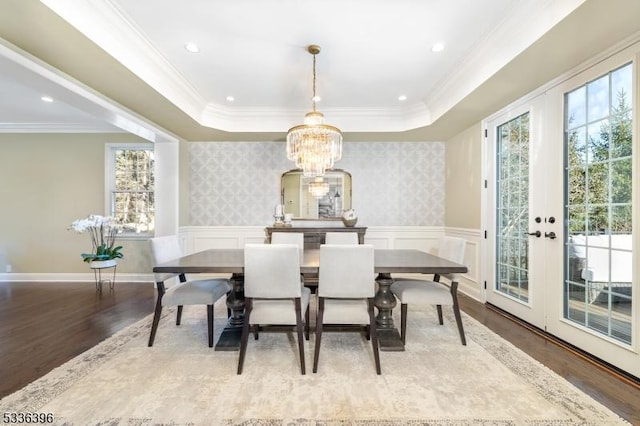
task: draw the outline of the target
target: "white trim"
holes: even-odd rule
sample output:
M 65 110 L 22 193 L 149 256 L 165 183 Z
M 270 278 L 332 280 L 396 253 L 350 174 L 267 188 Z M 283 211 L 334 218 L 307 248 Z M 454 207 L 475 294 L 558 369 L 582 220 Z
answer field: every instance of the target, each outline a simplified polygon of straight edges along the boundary
M 71 106 L 95 117 L 97 121 L 101 119 L 117 128 L 152 142 L 177 142 L 178 140 L 176 136 L 161 128 L 134 112 L 129 110 L 86 85 L 65 74 L 27 52 L 0 38 L 0 57 L 3 69 L 4 74 L 19 76 L 22 82 L 26 75 L 32 87 L 46 85 L 49 94 Z
M 114 186 L 115 178 L 115 151 L 119 149 L 126 150 L 146 150 L 154 152 L 154 163 L 155 161 L 155 145 L 151 143 L 137 142 L 130 143 L 122 142 L 116 143 L 105 143 L 105 175 L 104 206 L 105 216 L 112 216 L 112 209 L 113 203 L 112 194 L 115 190 Z M 131 239 L 145 239 L 153 237 L 153 233 L 136 233 L 128 232 L 121 235 L 122 238 Z M 154 181 L 157 186 L 157 179 L 155 179 L 157 172 L 156 168 L 153 169 Z M 157 189 L 154 186 L 154 201 L 156 198 Z M 157 222 L 154 213 L 154 222 Z M 153 210 L 157 210 L 155 204 Z
M 248 243 L 260 243 L 266 241 L 265 226 L 192 226 L 180 227 L 179 232 L 182 246 L 187 254 L 210 248 L 241 248 Z M 366 228 L 365 243 L 373 245 L 377 248 L 415 248 L 428 251 L 437 244 L 438 238 L 444 234 L 443 227 L 437 226 L 374 226 Z
M 488 238 L 489 227 L 490 226 L 488 208 L 493 208 L 493 206 L 489 206 L 489 184 L 490 180 L 488 174 L 492 169 L 488 166 L 490 159 L 490 145 L 488 139 L 488 126 L 489 120 L 486 119 L 481 122 L 481 140 L 482 144 L 481 151 L 481 203 L 480 207 L 481 217 L 481 227 L 480 231 L 481 235 L 486 233 Z M 480 251 L 484 254 L 479 260 L 478 276 L 479 282 L 483 282 L 482 296 L 481 300 L 486 303 L 486 289 L 484 284 L 487 280 L 488 269 L 487 264 L 487 254 L 492 248 L 487 238 L 482 238 L 479 244 Z
M 41 0 L 44 4 L 59 15 L 148 84 L 177 106 L 194 120 L 199 121 L 206 104 L 203 98 L 151 43 L 117 4 L 109 0 L 89 2 L 79 2 L 72 0 Z
M 587 60 L 552 80 L 542 85 L 508 105 L 495 112 L 482 120 L 483 126 L 497 117 L 504 114 L 510 110 L 531 102 L 535 98 L 561 85 L 585 71 L 612 58 L 628 49 L 630 49 L 636 44 L 640 44 L 640 31 L 616 44 L 598 55 Z
M 445 227 L 445 235 L 462 238 L 466 240 L 465 258 L 465 263 L 468 268 L 468 273 L 462 274 L 459 284 L 459 291 L 474 299 L 483 303 L 485 302 L 485 294 L 484 287 L 480 279 L 481 275 L 481 266 L 484 259 L 482 255 L 483 251 L 481 249 L 483 244 L 482 231 L 478 229 L 461 228 L 451 227 Z
M 63 283 L 80 282 L 95 283 L 94 272 L 88 272 L 86 273 L 0 273 L 0 282 L 53 282 L 51 283 L 59 282 Z M 115 281 L 116 287 L 121 283 L 154 283 L 154 278 L 153 274 L 129 273 L 123 273 L 117 272 Z
M 0 123 L 0 133 L 128 133 L 123 130 L 104 123 L 95 124 L 79 123 Z
M 491 78 L 495 73 L 532 45 L 553 27 L 564 19 L 582 4 L 585 0 L 566 0 L 560 1 L 546 0 L 522 1 L 512 9 L 503 22 L 495 26 L 491 32 L 481 40 L 468 56 L 442 81 L 435 85 L 436 89 L 430 94 L 427 104 L 430 108 L 434 122 L 476 89 Z M 500 49 L 495 48 L 500 45 Z
M 427 106 L 420 102 L 409 106 L 389 108 L 325 108 L 321 111 L 328 117 L 331 117 L 330 123 L 347 132 L 400 132 L 414 129 L 432 124 L 431 114 Z M 308 110 L 299 110 L 249 107 L 241 108 L 229 108 L 222 105 L 210 103 L 204 110 L 201 117 L 196 118 L 201 125 L 229 132 L 280 132 L 285 129 L 298 125 Z

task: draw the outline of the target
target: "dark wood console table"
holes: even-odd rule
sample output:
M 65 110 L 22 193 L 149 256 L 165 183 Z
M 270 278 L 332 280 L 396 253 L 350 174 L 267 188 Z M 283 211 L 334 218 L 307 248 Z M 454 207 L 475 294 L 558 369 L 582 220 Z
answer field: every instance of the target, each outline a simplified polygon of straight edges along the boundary
M 364 238 L 367 227 L 325 226 L 292 226 L 290 227 L 267 227 L 266 230 L 267 242 L 270 242 L 272 233 L 277 232 L 286 232 L 303 233 L 304 237 L 305 249 L 316 249 L 325 242 L 325 237 L 327 232 L 357 232 L 359 244 L 364 244 Z

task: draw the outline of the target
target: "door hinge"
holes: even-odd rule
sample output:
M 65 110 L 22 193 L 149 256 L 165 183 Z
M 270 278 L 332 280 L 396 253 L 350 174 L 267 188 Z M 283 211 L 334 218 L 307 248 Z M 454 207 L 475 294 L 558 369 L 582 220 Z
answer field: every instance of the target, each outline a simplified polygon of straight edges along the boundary
M 485 178 L 484 183 L 484 187 L 485 189 L 488 188 L 488 182 Z
M 484 281 L 484 288 L 486 291 L 487 287 L 487 281 Z
M 488 129 L 484 129 L 484 137 L 487 138 L 488 136 Z
M 484 238 L 487 239 L 488 234 L 486 230 L 484 232 Z

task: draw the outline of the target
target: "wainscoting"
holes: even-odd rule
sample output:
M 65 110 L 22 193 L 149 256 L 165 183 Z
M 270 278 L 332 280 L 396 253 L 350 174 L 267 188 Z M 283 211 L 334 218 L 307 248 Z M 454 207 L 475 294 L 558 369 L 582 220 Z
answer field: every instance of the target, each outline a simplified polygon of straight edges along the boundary
M 377 248 L 386 249 L 400 248 L 407 249 L 417 249 L 432 253 L 436 249 L 439 237 L 446 235 L 464 238 L 467 242 L 465 263 L 470 270 L 462 276 L 459 288 L 460 291 L 477 300 L 484 301 L 482 289 L 478 278 L 480 261 L 479 254 L 481 235 L 479 230 L 433 226 L 373 226 L 368 228 L 365 237 L 365 243 L 370 244 Z M 241 248 L 248 243 L 264 243 L 266 236 L 264 226 L 188 226 L 179 228 L 179 236 L 183 252 L 187 254 L 212 248 Z M 92 271 L 84 273 L 0 273 L 0 282 L 93 282 L 94 278 Z M 152 274 L 141 271 L 140 273 L 117 273 L 116 282 L 116 292 L 118 283 L 142 282 L 147 283 L 154 281 Z

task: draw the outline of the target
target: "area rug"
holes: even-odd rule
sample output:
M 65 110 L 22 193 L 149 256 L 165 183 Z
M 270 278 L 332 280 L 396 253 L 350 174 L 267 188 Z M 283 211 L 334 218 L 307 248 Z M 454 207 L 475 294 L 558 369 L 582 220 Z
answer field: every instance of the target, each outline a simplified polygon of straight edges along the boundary
M 615 425 L 628 424 L 611 411 L 468 316 L 463 316 L 468 345 L 461 346 L 452 314 L 445 315 L 445 326 L 438 325 L 436 310 L 422 311 L 410 309 L 406 350 L 402 352 L 381 352 L 382 375 L 376 375 L 370 343 L 359 332 L 324 332 L 318 373 L 312 373 L 314 337 L 304 343 L 308 373 L 301 376 L 294 333 L 261 333 L 258 340 L 250 339 L 243 375 L 236 375 L 238 353 L 214 351 L 207 346 L 205 308 L 185 307 L 181 326 L 175 326 L 175 312 L 168 308 L 162 318 L 154 346 L 147 347 L 151 316 L 129 327 L 17 392 L 0 400 L 0 413 L 52 413 L 55 425 L 307 425 L 311 426 L 382 425 Z M 225 317 L 216 317 L 216 340 L 225 324 Z M 225 315 L 224 304 L 216 308 L 216 314 Z

